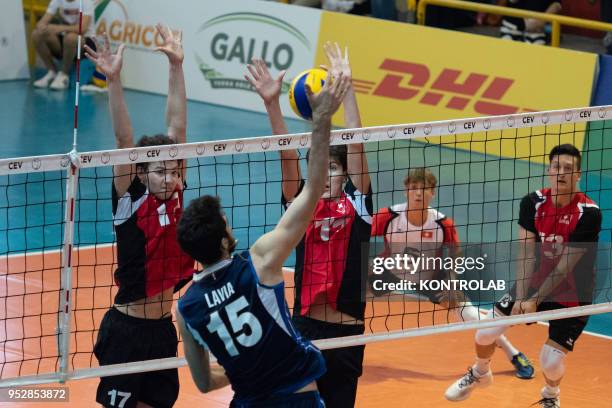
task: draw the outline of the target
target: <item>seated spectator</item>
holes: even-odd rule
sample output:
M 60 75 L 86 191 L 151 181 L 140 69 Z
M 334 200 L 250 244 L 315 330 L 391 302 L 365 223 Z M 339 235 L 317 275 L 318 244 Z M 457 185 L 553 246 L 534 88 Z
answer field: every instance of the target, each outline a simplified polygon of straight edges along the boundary
M 35 29 L 32 33 L 32 41 L 48 72 L 44 76 L 33 83 L 36 88 L 50 88 L 56 90 L 64 90 L 68 88 L 69 82 L 68 74 L 72 68 L 77 52 L 77 47 L 79 28 L 79 0 L 51 0 L 46 13 L 37 24 Z M 94 10 L 94 0 L 83 0 L 83 17 L 82 26 L 84 38 L 82 42 L 95 49 L 95 45 L 91 39 L 95 35 L 93 22 Z M 57 69 L 54 57 L 62 61 L 61 71 Z M 55 16 L 59 13 L 59 18 Z
M 523 41 L 529 43 L 544 45 L 549 42 L 549 37 L 545 31 L 546 25 L 546 21 L 539 20 L 531 18 L 520 18 L 504 16 L 500 30 L 500 35 L 502 39 L 508 39 L 518 41 Z M 498 5 L 508 7 L 552 14 L 559 14 L 562 8 L 559 1 L 551 0 L 498 0 Z

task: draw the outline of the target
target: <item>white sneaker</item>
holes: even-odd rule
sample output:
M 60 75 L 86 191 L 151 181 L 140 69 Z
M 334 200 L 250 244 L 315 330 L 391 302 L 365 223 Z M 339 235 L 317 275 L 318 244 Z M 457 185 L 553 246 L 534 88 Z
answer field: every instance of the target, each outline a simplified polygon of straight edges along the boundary
M 52 81 L 53 81 L 57 74 L 55 71 L 48 71 L 43 77 L 33 82 L 33 86 L 37 88 L 47 88 Z
M 557 397 L 551 398 L 543 398 L 537 402 L 531 405 L 535 405 L 537 404 L 542 408 L 560 408 L 560 400 L 558 396 Z
M 560 408 L 560 403 L 559 392 L 557 395 L 547 392 L 547 388 L 545 385 L 541 390 L 542 399 L 531 405 L 533 406 L 537 405 L 542 408 Z
M 64 73 L 60 71 L 55 78 L 51 83 L 49 87 L 54 90 L 65 90 L 68 88 L 69 82 L 69 77 Z
M 97 86 L 93 84 L 85 84 L 80 87 L 80 90 L 84 92 L 89 92 L 104 93 L 108 92 L 108 88 L 104 88 Z
M 473 390 L 477 387 L 485 387 L 492 384 L 493 380 L 492 372 L 490 370 L 485 374 L 481 376 L 477 375 L 474 367 L 469 367 L 467 373 L 448 388 L 445 393 L 445 398 L 450 401 L 462 401 L 468 398 Z

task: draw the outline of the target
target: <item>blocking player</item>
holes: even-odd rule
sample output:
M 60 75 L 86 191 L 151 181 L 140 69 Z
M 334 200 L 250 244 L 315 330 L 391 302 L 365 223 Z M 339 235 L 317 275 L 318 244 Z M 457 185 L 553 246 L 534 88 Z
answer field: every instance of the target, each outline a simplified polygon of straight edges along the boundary
M 382 209 L 374 215 L 372 225 L 372 236 L 384 236 L 385 244 L 385 256 L 391 256 L 390 252 L 412 252 L 418 257 L 424 252 L 434 256 L 442 254 L 445 248 L 457 256 L 459 238 L 453 220 L 429 205 L 435 194 L 437 180 L 434 174 L 427 168 L 416 168 L 410 170 L 404 180 L 407 202 Z M 453 312 L 460 321 L 480 320 L 482 318 L 478 309 L 461 293 L 448 293 L 444 291 L 419 291 L 419 293 L 428 297 L 431 302 Z M 503 349 L 516 371 L 516 376 L 522 379 L 533 378 L 534 368 L 524 354 L 516 349 L 503 335 L 495 343 Z M 421 270 L 411 276 L 419 280 L 446 279 L 440 271 Z M 399 279 L 389 271 L 384 276 L 383 281 L 391 281 Z
M 353 143 L 346 146 L 331 146 L 329 154 L 329 177 L 306 233 L 296 249 L 295 285 L 293 319 L 295 325 L 302 335 L 311 340 L 363 334 L 365 330 L 364 320 L 365 304 L 361 299 L 362 249 L 367 247 L 371 233 L 372 195 L 367 160 L 363 144 Z M 327 407 L 354 407 L 358 381 L 362 373 L 364 345 L 323 351 L 328 371 L 316 382 Z M 271 77 L 264 63 L 255 60 L 253 65 L 248 66 L 251 76 L 246 77 L 264 101 L 274 134 L 286 134 L 287 130 L 282 116 L 279 100 L 283 71 L 276 80 Z M 300 195 L 304 185 L 296 150 L 283 150 L 281 154 L 282 184 L 282 202 L 286 209 Z M 339 46 L 328 42 L 324 46 L 330 65 L 329 69 L 333 77 L 342 72 L 345 77 L 352 78 L 347 49 L 343 56 Z M 354 89 L 351 84 L 343 102 L 345 121 L 348 128 L 362 127 Z
M 185 171 L 181 161 L 170 160 L 115 166 L 112 187 L 113 222 L 117 239 L 117 254 L 118 266 L 114 274 L 115 282 L 119 288 L 112 307 L 106 313 L 101 323 L 94 351 L 100 365 L 123 363 L 176 356 L 178 344 L 176 329 L 172 321 L 171 310 L 174 290 L 192 276 L 194 271 L 194 260 L 181 250 L 176 239 L 176 226 L 182 212 Z M 134 146 L 133 131 L 124 98 L 120 77 L 124 44 L 120 45 L 116 53 L 111 53 L 107 35 L 103 47 L 99 47 L 97 52 L 86 46 L 87 55 L 108 78 L 109 106 L 118 149 L 186 142 L 186 100 L 184 76 L 182 67 L 183 53 L 180 35 L 158 25 L 157 29 L 165 43 L 157 49 L 167 55 L 170 65 L 168 97 L 166 111 L 167 135 L 143 136 Z M 178 370 L 171 369 L 136 374 L 102 377 L 98 387 L 96 401 L 106 407 L 172 407 L 177 399 L 179 389 Z
M 328 170 L 328 157 L 331 117 L 338 108 L 348 88 L 349 80 L 341 75 L 328 81 L 317 95 L 307 92 L 313 111 L 312 156 L 309 162 L 309 179 L 304 185 L 301 193 L 280 219 L 275 229 L 259 238 L 248 251 L 231 256 L 235 242 L 217 197 L 204 196 L 193 201 L 185 211 L 178 227 L 178 239 L 182 248 L 204 266 L 203 270 L 195 275 L 193 284 L 179 301 L 177 318 L 184 343 L 185 354 L 195 383 L 203 393 L 230 383 L 235 393 L 230 407 L 300 408 L 323 407 L 315 382 L 325 371 L 325 365 L 321 352 L 299 334 L 292 324 L 284 293 L 283 264 L 300 240 L 307 228 L 318 201 L 325 188 Z M 212 353 L 223 369 L 210 367 L 208 350 Z
M 598 239 L 602 218 L 599 208 L 588 196 L 578 189 L 581 175 L 581 155 L 578 149 L 569 143 L 553 147 L 549 155 L 548 179 L 549 187 L 528 194 L 521 201 L 519 219 L 519 239 L 523 253 L 521 259 L 525 260 L 517 269 L 517 282 L 510 292 L 497 302 L 492 312 L 503 315 L 513 315 L 571 307 L 589 303 L 592 295 L 592 283 L 594 279 L 594 265 L 596 254 L 594 246 Z M 588 316 L 583 316 L 550 321 L 547 339 L 540 352 L 540 364 L 546 382 L 541 392 L 540 406 L 548 408 L 560 407 L 560 383 L 565 371 L 564 361 L 568 352 L 572 351 L 588 320 Z M 460 401 L 468 398 L 475 388 L 490 385 L 493 377 L 490 367 L 491 356 L 494 352 L 496 340 L 508 327 L 495 327 L 477 331 L 475 338 L 477 355 L 475 364 L 468 369 L 468 373 L 449 387 L 445 395 L 450 401 Z M 535 242 L 540 245 L 536 252 Z

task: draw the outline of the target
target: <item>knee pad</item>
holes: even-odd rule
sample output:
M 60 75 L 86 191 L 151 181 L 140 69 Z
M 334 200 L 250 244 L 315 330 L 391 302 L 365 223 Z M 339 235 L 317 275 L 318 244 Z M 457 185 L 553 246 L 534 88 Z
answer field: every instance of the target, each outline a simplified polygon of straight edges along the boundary
M 565 370 L 564 362 L 565 354 L 564 352 L 547 344 L 542 347 L 540 354 L 540 363 L 542 371 L 547 378 L 552 381 L 558 381 L 563 377 Z
M 490 345 L 496 342 L 499 337 L 507 330 L 507 326 L 498 326 L 500 327 L 495 327 L 477 330 L 475 337 L 475 342 L 479 345 L 485 346 Z
M 468 300 L 467 302 L 462 302 L 453 310 L 456 316 L 459 321 L 477 321 L 485 318 L 485 316 L 481 314 L 477 308 L 471 304 Z

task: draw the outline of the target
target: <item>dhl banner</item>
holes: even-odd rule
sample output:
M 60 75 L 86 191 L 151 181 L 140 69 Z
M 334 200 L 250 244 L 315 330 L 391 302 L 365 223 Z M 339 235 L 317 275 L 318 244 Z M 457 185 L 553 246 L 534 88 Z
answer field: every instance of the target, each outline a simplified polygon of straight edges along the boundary
M 596 72 L 597 56 L 593 54 L 508 41 L 482 36 L 335 13 L 323 12 L 315 65 L 325 62 L 322 43 L 329 39 L 348 46 L 356 93 L 364 126 L 418 122 L 589 106 Z M 554 144 L 569 142 L 582 147 L 584 132 L 563 131 L 561 136 L 544 136 L 544 129 L 528 128 L 517 132 L 460 136 L 453 141 L 463 142 L 452 146 L 510 157 L 525 157 L 526 152 L 531 160 L 540 161 Z M 342 125 L 342 115 L 336 115 L 337 124 Z M 516 138 L 529 134 L 530 138 Z M 432 137 L 428 142 L 437 142 Z
M 189 99 L 256 111 L 265 112 L 263 103 L 244 78 L 247 63 L 254 57 L 265 59 L 274 77 L 282 70 L 288 70 L 283 85 L 282 109 L 285 116 L 294 117 L 285 94 L 293 77 L 303 70 L 326 62 L 322 46 L 327 39 L 348 46 L 355 86 L 364 126 L 417 122 L 586 106 L 590 103 L 597 58 L 592 54 L 505 41 L 493 38 L 330 12 L 272 2 L 249 0 L 180 0 L 173 2 L 162 0 L 99 0 L 96 4 L 96 31 L 99 36 L 106 31 L 115 45 L 121 42 L 127 45 L 122 79 L 125 87 L 150 92 L 167 93 L 167 58 L 154 50 L 162 41 L 153 28 L 158 21 L 167 24 L 174 30 L 182 30 L 185 53 L 184 71 Z M 581 146 L 583 133 L 574 131 L 552 140 L 543 137 L 517 138 L 521 133 L 504 133 L 494 142 L 496 135 L 470 135 L 455 141 L 470 140 L 470 144 L 455 146 L 510 157 L 523 157 L 526 150 L 537 160 L 551 143 L 570 141 Z M 342 113 L 335 116 L 334 125 L 342 125 Z

